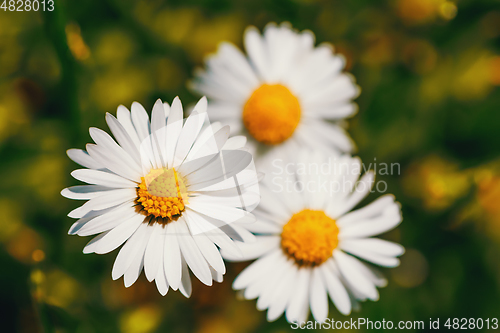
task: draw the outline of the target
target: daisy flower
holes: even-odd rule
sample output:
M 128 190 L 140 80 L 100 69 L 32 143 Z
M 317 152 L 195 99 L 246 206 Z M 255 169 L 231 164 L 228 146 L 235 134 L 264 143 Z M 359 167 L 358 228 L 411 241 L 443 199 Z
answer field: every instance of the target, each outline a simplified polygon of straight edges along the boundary
M 193 112 L 184 122 L 182 104 L 176 97 L 171 106 L 158 100 L 153 107 L 151 121 L 145 109 L 138 103 L 133 103 L 130 111 L 123 106 L 118 106 L 117 117 L 106 113 L 106 121 L 115 139 L 106 132 L 96 128 L 90 128 L 90 134 L 95 143 L 86 145 L 86 150 L 70 149 L 67 153 L 72 160 L 86 168 L 72 171 L 72 177 L 88 184 L 66 188 L 60 193 L 67 198 L 88 201 L 68 214 L 72 218 L 78 219 L 69 230 L 69 234 L 83 236 L 99 234 L 84 247 L 83 253 L 104 254 L 113 251 L 123 244 L 116 258 L 112 271 L 112 279 L 123 277 L 126 288 L 136 281 L 143 268 L 148 281 L 155 281 L 159 292 L 164 296 L 169 289 L 179 290 L 188 298 L 191 293 L 191 282 L 188 267 L 203 284 L 211 285 L 213 280 L 220 282 L 226 269 L 218 248 L 222 248 L 231 253 L 237 249 L 232 240 L 251 241 L 254 236 L 240 225 L 254 220 L 254 216 L 249 212 L 258 204 L 259 198 L 257 175 L 254 168 L 251 154 L 242 149 L 246 141 L 244 137 L 229 138 L 229 128 L 216 123 L 210 124 L 206 113 L 207 101 L 203 97 L 195 107 Z
M 267 309 L 267 320 L 272 321 L 278 319 L 285 311 L 288 322 L 300 322 L 307 320 L 309 308 L 317 321 L 324 322 L 328 315 L 328 295 L 340 313 L 347 315 L 358 306 L 358 301 L 367 299 L 378 300 L 379 295 L 376 287 L 385 286 L 387 282 L 372 264 L 393 268 L 399 264 L 398 256 L 404 254 L 404 248 L 398 244 L 373 237 L 396 227 L 402 220 L 399 204 L 395 202 L 393 195 L 384 195 L 362 208 L 351 210 L 371 191 L 374 181 L 374 173 L 369 171 L 360 178 L 361 164 L 359 159 L 344 155 L 327 161 L 322 154 L 301 152 L 297 164 L 277 165 L 281 173 L 263 181 L 260 191 L 262 197 L 259 207 L 253 212 L 257 219 L 255 223 L 247 225 L 248 230 L 256 234 L 257 241 L 251 244 L 237 243 L 244 256 L 239 258 L 221 251 L 224 258 L 232 261 L 258 259 L 242 271 L 233 284 L 234 290 L 241 290 L 245 299 L 257 299 L 257 309 L 262 310 Z
M 195 72 L 195 78 L 190 84 L 191 89 L 208 97 L 210 101 L 208 112 L 211 118 L 230 125 L 232 132 L 246 135 L 249 139 L 249 148 L 259 152 L 260 158 L 256 160 L 264 167 L 270 164 L 265 162 L 282 154 L 292 154 L 299 147 L 320 149 L 329 153 L 333 151 L 350 152 L 353 148 L 353 143 L 338 122 L 357 113 L 357 106 L 350 101 L 359 94 L 359 89 L 351 75 L 342 72 L 346 60 L 340 55 L 334 54 L 332 45 L 322 44 L 316 47 L 314 34 L 310 31 L 297 32 L 286 23 L 279 26 L 268 24 L 262 36 L 255 27 L 248 27 L 244 34 L 244 44 L 247 56 L 232 44 L 225 42 L 221 43 L 216 53 L 207 58 L 205 70 L 200 69 Z

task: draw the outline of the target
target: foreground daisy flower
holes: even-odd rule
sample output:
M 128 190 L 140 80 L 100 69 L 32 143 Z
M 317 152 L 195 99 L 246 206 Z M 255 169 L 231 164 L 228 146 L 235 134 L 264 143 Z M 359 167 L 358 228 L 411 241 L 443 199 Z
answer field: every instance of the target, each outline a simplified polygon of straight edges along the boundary
M 284 173 L 265 179 L 260 189 L 262 197 L 260 205 L 254 212 L 258 221 L 246 228 L 256 234 L 257 242 L 250 244 L 238 243 L 245 260 L 257 259 L 234 280 L 233 289 L 244 290 L 243 294 L 246 299 L 258 298 L 256 307 L 260 310 L 268 309 L 267 316 L 269 321 L 275 320 L 285 312 L 288 322 L 301 322 L 307 319 L 309 308 L 317 321 L 324 322 L 328 315 L 328 294 L 340 313 L 346 315 L 358 306 L 358 300 L 377 300 L 379 296 L 376 287 L 385 286 L 386 281 L 376 269 L 366 262 L 391 268 L 399 264 L 397 257 L 404 253 L 404 248 L 398 244 L 372 237 L 396 227 L 401 221 L 400 207 L 392 195 L 384 195 L 363 208 L 352 210 L 371 190 L 374 178 L 373 172 L 367 172 L 358 180 L 361 168 L 360 159 L 344 156 L 333 160 L 331 164 L 320 154 L 301 153 L 294 173 L 290 175 L 291 166 L 284 168 L 276 163 Z M 229 260 L 243 260 L 232 255 L 223 251 L 223 256 Z
M 356 114 L 357 106 L 350 101 L 359 94 L 359 89 L 351 75 L 342 72 L 346 62 L 342 56 L 334 55 L 331 45 L 323 44 L 314 48 L 314 34 L 309 31 L 297 32 L 287 24 L 279 25 L 267 24 L 262 37 L 255 27 L 249 27 L 244 33 L 244 43 L 248 58 L 231 43 L 221 43 L 217 52 L 206 60 L 206 70 L 198 70 L 191 85 L 192 89 L 207 96 L 211 102 L 208 109 L 211 119 L 218 120 L 230 125 L 232 133 L 240 133 L 248 135 L 250 148 L 255 150 L 259 148 L 261 156 L 259 162 L 264 163 L 277 155 L 293 153 L 299 146 L 320 149 L 328 152 L 332 150 L 348 152 L 353 148 L 352 142 L 342 127 L 329 121 L 338 121 Z
M 233 240 L 245 241 L 253 240 L 253 235 L 239 224 L 253 221 L 254 217 L 249 212 L 258 204 L 259 198 L 257 179 L 251 155 L 242 149 L 246 141 L 244 137 L 229 138 L 229 128 L 216 123 L 210 125 L 206 113 L 207 103 L 205 97 L 199 101 L 190 117 L 184 123 L 181 101 L 176 97 L 171 106 L 158 100 L 153 107 L 151 122 L 145 109 L 138 103 L 132 103 L 131 112 L 122 106 L 118 107 L 116 118 L 110 114 L 106 114 L 106 121 L 117 142 L 105 132 L 96 128 L 90 128 L 90 134 L 95 143 L 86 145 L 87 151 L 76 149 L 68 149 L 68 156 L 77 163 L 87 168 L 73 171 L 72 177 L 91 185 L 77 186 L 64 189 L 61 194 L 69 199 L 88 200 L 85 204 L 69 213 L 70 217 L 78 219 L 69 230 L 69 234 L 84 236 L 99 234 L 88 243 L 82 252 L 104 254 L 114 250 L 124 243 L 115 261 L 112 272 L 112 279 L 123 277 L 126 288 L 136 281 L 144 267 L 146 277 L 150 281 L 155 280 L 159 292 L 164 296 L 170 288 L 181 291 L 188 298 L 191 293 L 191 282 L 188 267 L 200 281 L 209 286 L 213 280 L 220 282 L 226 270 L 218 248 L 223 248 L 236 256 Z

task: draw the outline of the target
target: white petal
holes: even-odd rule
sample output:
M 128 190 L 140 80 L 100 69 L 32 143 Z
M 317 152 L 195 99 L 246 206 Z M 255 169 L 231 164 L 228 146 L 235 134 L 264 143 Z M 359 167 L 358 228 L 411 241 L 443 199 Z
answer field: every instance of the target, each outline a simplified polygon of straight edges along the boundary
M 177 290 L 179 288 L 181 281 L 182 268 L 181 265 L 181 254 L 179 246 L 178 235 L 177 228 L 176 227 L 177 223 L 169 223 L 164 229 L 166 232 L 164 248 L 164 264 L 165 274 L 173 290 Z
M 230 208 L 241 208 L 246 211 L 251 210 L 246 207 L 256 207 L 260 200 L 260 195 L 257 193 L 249 191 L 246 186 L 242 185 L 239 181 L 234 182 L 235 187 L 223 190 L 205 191 L 197 191 L 197 193 L 193 193 L 189 199 L 190 203 L 194 201 L 198 203 L 219 206 L 224 206 Z M 247 220 L 246 223 L 253 223 L 255 219 Z
M 199 250 L 197 246 L 195 241 L 191 235 L 184 220 L 181 217 L 176 224 L 179 244 L 181 252 L 193 274 L 203 283 L 206 285 L 212 285 L 212 280 L 210 270 L 207 263 L 205 259 Z
M 182 105 L 178 97 L 176 97 L 173 102 L 171 107 L 169 116 L 167 120 L 167 158 L 168 168 L 174 167 L 173 166 L 176 146 L 182 129 L 183 121 L 183 112 Z
M 285 206 L 288 213 L 293 213 L 299 211 L 300 207 L 304 207 L 306 202 L 300 192 L 295 189 L 295 183 L 296 179 L 293 175 L 289 175 L 285 174 L 273 178 L 272 182 L 273 182 L 274 187 L 271 188 L 270 191 L 274 197 L 278 197 L 281 204 Z M 314 209 L 314 207 L 310 207 L 308 208 Z M 284 189 L 280 191 L 277 189 Z M 294 184 L 291 187 L 290 184 Z
M 356 268 L 356 264 L 352 263 L 358 259 L 344 253 L 340 250 L 336 249 L 334 252 L 334 259 L 338 266 L 340 272 L 345 279 L 349 282 L 350 286 L 354 288 L 367 297 L 374 300 L 378 299 L 378 293 L 375 287 L 371 281 Z
M 132 202 L 135 198 L 136 194 L 134 189 L 117 189 L 119 190 L 106 191 L 101 195 L 97 197 L 91 199 L 84 204 L 80 208 L 80 212 L 84 212 L 97 211 L 105 209 Z
M 351 249 L 350 251 L 346 251 L 363 259 L 377 265 L 387 267 L 394 267 L 399 266 L 400 262 L 401 261 L 397 258 L 384 256 L 371 252 L 367 252 L 357 249 L 355 250 Z
M 245 30 L 244 36 L 244 40 L 245 48 L 249 56 L 251 62 L 253 66 L 257 71 L 261 79 L 268 79 L 269 62 L 269 58 L 268 51 L 258 31 L 255 27 L 250 27 Z
M 336 79 L 345 65 L 345 60 L 343 56 L 335 55 L 332 54 L 332 50 L 328 44 L 322 44 L 308 54 L 307 62 L 316 61 L 316 72 L 310 73 L 308 77 L 303 78 L 309 80 L 309 85 L 299 93 L 304 96 L 322 88 L 324 86 L 329 82 Z M 321 100 L 313 100 L 317 104 L 321 102 Z
M 302 54 L 301 49 L 303 46 L 299 35 L 292 31 L 289 27 L 282 25 L 277 28 L 267 25 L 264 31 L 264 35 L 271 62 L 270 72 L 270 80 L 272 81 L 283 80 L 288 76 L 291 69 L 295 67 L 297 60 Z
M 124 284 L 127 289 L 129 287 L 136 282 L 141 272 L 144 265 L 144 261 L 145 249 L 147 245 L 149 238 L 151 234 L 150 231 L 153 227 L 148 226 L 148 231 L 142 240 L 141 239 L 140 247 L 138 247 L 133 255 L 134 257 L 127 270 L 124 275 Z
M 344 315 L 349 315 L 351 311 L 351 304 L 349 296 L 344 286 L 339 279 L 328 267 L 328 265 L 321 265 L 318 269 L 321 271 L 324 283 L 332 301 L 340 312 Z
M 220 196 L 226 196 L 230 194 L 233 196 L 239 196 L 243 202 L 243 203 L 237 207 L 252 206 L 257 200 L 260 201 L 260 197 L 258 196 L 259 190 L 259 174 L 254 171 L 252 165 L 248 165 L 246 169 L 231 177 L 193 192 L 201 193 L 205 195 Z
M 140 141 L 136 130 L 135 129 L 131 119 L 131 113 L 125 106 L 121 105 L 117 107 L 117 119 L 123 127 L 127 132 L 127 133 L 134 143 L 138 149 L 140 145 Z
M 100 244 L 100 241 L 111 232 L 109 231 L 102 233 L 90 240 L 86 245 L 83 250 L 84 255 L 85 254 L 94 253 L 97 248 Z
M 265 219 L 256 214 L 258 214 L 259 213 L 254 211 L 257 219 L 255 222 L 247 225 L 245 225 L 245 228 L 251 232 L 259 234 L 277 234 L 281 233 L 282 229 L 282 228 L 281 224 L 276 223 L 270 220 Z
M 225 42 L 219 44 L 218 54 L 222 63 L 226 66 L 229 71 L 243 83 L 243 82 L 247 84 L 247 88 L 251 88 L 256 86 L 259 82 L 255 73 L 253 69 L 241 51 L 232 44 Z
M 275 273 L 271 270 L 266 270 L 268 271 L 262 271 L 260 276 L 249 284 L 244 291 L 243 295 L 245 299 L 249 299 L 248 300 L 257 298 L 257 297 L 263 293 L 268 285 L 268 282 L 270 279 L 274 274 Z
M 288 322 L 294 322 L 301 321 L 305 320 L 304 315 L 304 311 L 307 317 L 307 310 L 309 307 L 309 289 L 311 277 L 311 269 L 307 268 L 300 268 L 297 275 L 295 292 L 290 301 L 286 310 L 286 317 Z
M 116 227 L 110 231 L 106 236 L 99 241 L 99 244 L 95 250 L 95 253 L 104 254 L 112 251 L 118 247 L 122 244 L 134 233 L 144 220 L 144 216 L 140 215 L 136 215 L 124 221 Z
M 210 96 L 215 99 L 221 100 L 227 102 L 239 103 L 243 99 L 245 99 L 251 90 L 248 89 L 248 83 L 234 76 L 227 68 L 226 69 L 220 57 L 210 57 L 207 61 L 208 72 L 201 69 L 194 69 L 195 78 L 196 79 L 190 82 L 189 87 L 200 94 Z
M 322 140 L 320 136 L 313 127 L 306 124 L 300 124 L 294 132 L 294 136 L 290 139 L 288 141 L 296 140 L 301 147 L 313 147 L 317 150 L 329 155 L 334 155 L 340 153 L 337 147 L 333 146 L 326 141 Z
M 233 289 L 237 290 L 246 288 L 250 283 L 256 279 L 258 279 L 262 272 L 272 269 L 273 266 L 282 255 L 282 249 L 276 249 L 276 250 L 260 258 L 251 264 L 242 271 L 233 282 Z
M 386 278 L 384 276 L 376 267 L 371 264 L 364 262 L 360 260 L 356 260 L 354 263 L 356 264 L 358 269 L 370 280 L 374 283 L 375 286 L 379 287 L 383 287 L 387 286 L 388 282 Z
M 151 227 L 153 228 L 150 239 L 145 251 L 144 262 L 144 266 L 145 274 L 147 278 L 151 283 L 157 274 L 162 256 L 159 254 L 163 253 L 164 241 L 165 237 L 163 233 L 163 225 L 156 223 Z
M 188 270 L 188 266 L 184 257 L 183 255 L 181 258 L 182 272 L 182 276 L 181 283 L 179 287 L 180 292 L 187 298 L 191 297 L 192 287 L 191 281 L 190 277 L 190 274 Z
M 133 102 L 131 109 L 131 119 L 135 129 L 141 142 L 150 135 L 150 126 L 149 117 L 146 111 L 143 106 L 139 103 Z
M 205 189 L 205 188 L 223 181 L 237 175 L 252 165 L 252 155 L 246 151 L 240 150 L 224 150 L 217 154 L 216 154 L 212 160 L 201 168 L 193 172 L 186 176 L 189 186 L 189 190 L 194 191 L 200 191 Z
M 139 164 L 120 146 L 113 140 L 109 134 L 97 128 L 90 128 L 89 133 L 97 145 L 87 144 L 87 152 L 97 161 L 105 166 L 110 170 L 116 173 L 132 180 L 140 178 L 142 169 Z
M 325 74 L 330 75 L 329 79 L 337 77 L 335 70 L 338 72 L 344 67 L 344 63 L 337 57 L 332 59 L 332 48 L 327 44 L 320 45 L 313 49 L 314 41 L 306 41 L 306 51 L 300 65 L 294 72 L 291 72 L 287 83 L 302 97 L 310 94 L 316 90 L 318 90 L 318 85 L 322 85 L 319 88 L 323 88 L 324 82 L 317 82 L 317 78 L 321 78 Z
M 243 123 L 240 118 L 239 120 L 238 118 L 234 119 L 229 118 L 224 120 L 224 124 L 228 126 L 229 126 L 231 135 L 235 135 L 240 134 L 243 130 Z
M 136 183 L 131 181 L 112 173 L 89 169 L 76 169 L 71 174 L 75 179 L 91 184 L 104 186 L 116 188 L 134 188 L 138 185 Z
M 348 103 L 346 104 L 330 105 L 323 107 L 313 107 L 309 110 L 305 109 L 304 111 L 309 117 L 316 118 L 326 119 L 331 120 L 335 120 L 344 118 L 351 117 L 357 113 L 358 109 L 357 104 L 353 103 Z
M 347 74 L 341 74 L 334 79 L 330 81 L 319 89 L 307 94 L 306 96 L 303 96 L 302 101 L 304 104 L 308 104 L 319 103 L 324 104 L 328 103 L 335 104 L 344 101 L 349 100 L 358 96 L 360 91 L 359 87 L 355 84 L 352 76 Z
M 349 252 L 356 255 L 363 257 L 361 254 L 370 252 L 376 255 L 391 257 L 396 257 L 402 255 L 404 252 L 404 247 L 396 243 L 376 238 L 368 238 L 364 239 L 352 239 L 342 240 L 338 246 L 345 251 Z
M 228 139 L 222 148 L 222 149 L 227 150 L 229 150 L 240 149 L 244 147 L 247 141 L 246 137 L 244 136 L 235 136 Z
M 79 220 L 74 223 L 73 224 L 70 228 L 68 232 L 69 235 L 73 235 L 77 233 L 83 226 L 89 222 L 92 218 L 80 218 Z
M 91 185 L 82 185 L 78 186 L 74 186 L 66 188 L 61 191 L 61 195 L 65 197 L 70 199 L 81 200 L 87 200 L 102 195 L 104 191 L 112 190 L 112 188 L 107 187 L 103 186 Z
M 89 217 L 88 214 L 90 214 L 94 211 L 91 211 L 82 205 L 82 206 L 79 207 L 69 212 L 67 216 L 71 218 L 80 218 Z
M 340 227 L 346 226 L 352 223 L 381 215 L 385 209 L 389 206 L 393 204 L 395 199 L 393 195 L 388 194 L 380 197 L 374 201 L 367 205 L 359 209 L 350 212 L 344 215 L 338 219 L 336 223 Z
M 398 204 L 394 204 L 385 208 L 383 213 L 381 216 L 356 222 L 345 226 L 340 229 L 339 235 L 339 239 L 343 240 L 353 238 L 362 238 L 377 235 L 392 229 L 402 222 L 402 218 Z
M 210 126 L 206 128 L 198 138 L 194 144 L 187 157 L 186 156 L 186 161 L 193 161 L 200 158 L 207 156 L 212 156 L 220 151 L 228 139 L 230 134 L 230 130 L 229 126 L 219 127 L 215 123 Z M 189 172 L 184 172 L 183 174 L 188 174 L 198 169 L 203 165 L 199 165 L 199 167 L 193 170 L 189 170 Z M 178 169 L 185 168 L 185 165 L 183 165 Z
M 190 201 L 188 205 L 189 208 L 199 213 L 218 220 L 222 221 L 226 223 L 231 223 L 236 221 L 240 219 L 246 218 L 252 216 L 251 214 L 241 209 L 233 207 L 229 207 L 220 205 L 208 204 L 196 201 Z
M 195 235 L 194 234 L 193 238 L 200 251 L 210 266 L 218 272 L 225 275 L 226 269 L 220 253 L 215 244 L 211 241 L 203 234 Z
M 94 218 L 83 225 L 76 233 L 81 236 L 86 236 L 106 231 L 114 228 L 124 221 L 132 216 L 137 215 L 131 202 L 130 204 L 121 205 L 102 214 Z
M 281 237 L 277 235 L 275 236 L 256 236 L 256 241 L 250 244 L 237 241 L 235 243 L 238 247 L 240 251 L 239 252 L 221 251 L 224 259 L 231 261 L 243 261 L 252 260 L 262 256 L 280 246 Z
M 164 105 L 165 117 L 166 118 L 168 118 L 170 114 L 170 105 L 166 102 L 164 102 L 163 105 Z
M 222 274 L 218 272 L 214 269 L 211 266 L 210 268 L 212 275 L 212 279 L 217 282 L 221 283 L 223 280 L 223 274 Z
M 87 168 L 92 169 L 104 169 L 105 167 L 101 164 L 94 160 L 87 152 L 80 149 L 70 149 L 66 152 L 68 156 L 68 157 L 75 162 Z
M 105 209 L 94 211 L 85 211 L 81 209 L 83 206 L 80 207 L 75 209 L 68 214 L 69 217 L 81 219 L 82 218 L 93 218 L 101 215 L 106 213 L 117 207 L 112 207 Z
M 151 138 L 151 127 L 148 114 L 142 105 L 134 101 L 131 108 L 131 119 L 134 127 L 137 133 L 140 143 L 139 149 L 141 157 L 141 164 L 146 167 L 149 163 L 154 168 L 158 168 L 162 165 L 158 165 L 153 150 Z
M 353 141 L 344 129 L 338 125 L 329 123 L 322 120 L 314 120 L 312 119 L 308 121 L 308 125 L 312 126 L 314 128 L 317 138 L 343 152 L 350 152 L 354 150 L 355 145 Z
M 270 190 L 263 186 L 262 186 L 260 190 L 261 198 L 260 205 L 259 207 L 263 209 L 272 215 L 280 218 L 284 222 L 288 221 L 293 214 L 293 212 L 290 212 L 283 202 L 281 202 L 278 195 Z
M 269 276 L 268 283 L 262 291 L 257 301 L 256 305 L 258 310 L 263 310 L 271 306 L 275 300 L 276 295 L 275 292 L 283 285 L 285 280 L 292 274 L 293 270 L 293 265 L 285 255 L 282 252 L 281 255 L 277 261 L 275 261 L 273 267 L 269 269 L 272 269 L 273 274 Z
M 160 264 L 155 278 L 155 282 L 158 290 L 162 296 L 165 296 L 168 292 L 169 288 L 169 284 L 166 277 L 163 267 L 164 258 L 163 255 L 163 251 L 157 254 L 160 256 Z
M 215 100 L 211 102 L 208 106 L 208 111 L 207 111 L 210 116 L 210 120 L 219 120 L 225 122 L 226 119 L 230 119 L 235 121 L 240 119 L 240 115 L 242 111 L 242 105 L 239 105 L 239 103 L 235 103 L 231 101 L 223 101 L 219 99 L 215 99 Z
M 267 314 L 267 319 L 271 322 L 277 319 L 282 315 L 294 294 L 295 290 L 295 286 L 298 273 L 297 265 L 291 264 L 290 268 L 287 272 L 287 275 L 279 285 L 274 292 L 274 298 L 272 303 L 269 307 Z
M 166 123 L 165 110 L 164 105 L 159 98 L 154 104 L 152 113 L 151 118 L 151 137 L 154 155 L 156 164 L 167 168 L 167 164 L 166 162 L 167 158 L 166 149 L 167 130 Z
M 183 214 L 188 225 L 190 231 L 192 235 L 204 234 L 220 227 L 213 224 L 208 221 L 209 218 L 194 211 L 187 208 Z
M 144 241 L 145 236 L 147 232 L 148 225 L 144 223 L 135 231 L 135 233 L 131 236 L 120 250 L 115 260 L 112 271 L 112 279 L 115 280 L 121 277 L 126 272 L 141 246 Z
M 250 243 L 254 243 L 256 239 L 254 235 L 242 227 L 239 226 L 235 223 L 234 223 L 230 225 L 225 225 L 219 228 L 223 231 L 234 240 Z
M 112 115 L 106 112 L 106 121 L 111 131 L 118 142 L 123 149 L 131 156 L 139 166 L 141 162 L 140 155 L 138 148 L 140 144 L 135 134 L 136 142 L 133 138 L 127 131 L 123 125 Z
M 193 226 L 195 226 L 193 218 L 196 218 L 195 214 L 185 214 L 184 216 L 189 229 L 200 251 L 207 261 L 209 265 L 221 274 L 225 274 L 225 267 L 220 253 L 213 241 L 208 238 L 205 234 L 193 232 Z
M 214 229 L 209 232 L 203 233 L 222 250 L 232 253 L 239 252 L 239 248 L 235 245 L 234 241 L 230 239 L 228 235 L 227 235 L 222 231 L 218 229 Z
M 183 162 L 186 158 L 195 141 L 198 136 L 206 118 L 206 113 L 199 113 L 195 111 L 187 118 L 185 123 L 179 135 L 179 137 L 175 152 L 174 161 L 174 167 L 176 167 Z
M 349 211 L 355 206 L 370 193 L 371 188 L 373 187 L 374 181 L 375 176 L 373 171 L 369 171 L 362 176 L 352 193 L 344 204 L 343 209 L 339 212 L 336 213 L 340 216 Z
M 320 322 L 324 322 L 328 316 L 328 301 L 326 287 L 324 283 L 319 269 L 312 269 L 312 277 L 310 285 L 310 301 L 311 311 L 316 321 Z

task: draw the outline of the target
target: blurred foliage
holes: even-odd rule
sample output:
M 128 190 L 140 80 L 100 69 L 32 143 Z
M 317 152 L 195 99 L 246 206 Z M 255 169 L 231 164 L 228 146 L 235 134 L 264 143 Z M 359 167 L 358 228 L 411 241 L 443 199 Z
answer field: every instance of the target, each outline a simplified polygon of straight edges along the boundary
M 264 332 L 281 332 L 290 330 L 284 319 L 267 324 L 264 313 L 256 311 L 254 301 L 241 301 L 231 290 L 231 281 L 246 264 L 230 265 L 224 283 L 208 288 L 195 281 L 191 300 L 171 291 L 163 298 L 143 276 L 127 290 L 120 281 L 111 281 L 111 269 L 115 254 L 100 256 L 80 253 L 87 239 L 66 235 L 72 221 L 64 215 L 79 204 L 59 196 L 60 189 L 77 183 L 68 176 L 75 166 L 65 155 L 65 149 L 84 146 L 90 139 L 87 131 L 90 126 L 105 128 L 104 112 L 114 113 L 117 106 L 138 101 L 150 108 L 158 97 L 169 102 L 178 94 L 185 104 L 197 100 L 186 88 L 186 82 L 207 53 L 214 52 L 219 41 L 228 40 L 241 47 L 243 29 L 250 24 L 262 29 L 268 22 L 290 21 L 295 28 L 313 30 L 318 43 L 329 42 L 347 58 L 347 70 L 353 73 L 362 89 L 359 114 L 347 122 L 364 163 L 401 163 L 401 175 L 379 175 L 402 204 L 404 221 L 400 228 L 384 236 L 408 247 L 399 268 L 387 271 L 389 286 L 381 290 L 381 301 L 364 303 L 361 312 L 352 314 L 374 320 L 422 320 L 453 317 L 495 317 L 500 313 L 500 150 L 499 139 L 500 112 L 500 3 L 493 0 L 388 0 L 384 1 L 274 0 L 198 0 L 176 1 L 102 0 L 80 1 L 56 0 L 54 12 L 0 12 L 0 171 L 4 178 L 0 185 L 0 308 L 3 332 Z M 332 305 L 329 316 L 341 318 Z

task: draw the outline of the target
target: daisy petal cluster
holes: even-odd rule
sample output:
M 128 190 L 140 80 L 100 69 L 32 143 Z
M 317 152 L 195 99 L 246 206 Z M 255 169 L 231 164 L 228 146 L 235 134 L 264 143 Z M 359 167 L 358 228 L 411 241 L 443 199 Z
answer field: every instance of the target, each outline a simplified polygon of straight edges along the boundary
M 178 290 L 188 298 L 191 293 L 190 271 L 204 284 L 211 285 L 214 280 L 220 282 L 225 271 L 223 258 L 229 261 L 255 260 L 234 280 L 233 287 L 247 299 L 257 299 L 257 309 L 267 311 L 267 320 L 273 321 L 284 315 L 289 322 L 304 322 L 311 312 L 315 320 L 323 323 L 328 317 L 330 299 L 341 314 L 348 315 L 363 301 L 379 299 L 378 289 L 388 283 L 376 266 L 395 267 L 404 251 L 402 245 L 375 237 L 396 227 L 402 220 L 400 205 L 387 193 L 360 209 L 360 202 L 370 193 L 374 183 L 374 172 L 363 173 L 360 159 L 350 156 L 354 144 L 343 128 L 344 120 L 358 112 L 353 100 L 361 92 L 351 75 L 344 72 L 345 60 L 327 44 L 315 45 L 315 37 L 311 31 L 298 32 L 286 24 L 268 24 L 262 33 L 250 26 L 244 33 L 245 54 L 231 43 L 221 43 L 216 53 L 207 58 L 205 68 L 197 70 L 190 84 L 193 90 L 207 96 L 202 98 L 184 122 L 181 101 L 177 97 L 171 105 L 157 101 L 150 116 L 139 103 L 132 104 L 131 111 L 120 105 L 116 118 L 107 113 L 106 121 L 114 137 L 96 128 L 89 129 L 95 144 L 87 145 L 86 150 L 70 149 L 69 158 L 86 168 L 72 171 L 73 177 L 88 184 L 63 189 L 62 194 L 71 199 L 88 201 L 68 214 L 77 220 L 68 233 L 83 236 L 96 235 L 84 249 L 84 253 L 108 253 L 121 246 L 112 270 L 113 280 L 123 276 L 127 288 L 137 280 L 143 268 L 147 279 L 155 282 L 160 293 L 165 296 L 169 289 Z M 270 174 L 275 162 L 286 160 L 293 166 L 278 174 Z M 269 172 L 263 180 L 254 168 L 253 154 L 260 171 Z M 218 123 L 209 124 L 208 115 Z
M 244 137 L 229 137 L 229 128 L 218 123 L 210 124 L 206 113 L 207 101 L 202 97 L 189 117 L 184 121 L 181 101 L 176 97 L 171 106 L 158 100 L 153 107 L 151 118 L 139 103 L 133 103 L 130 111 L 123 106 L 118 107 L 117 117 L 107 113 L 106 121 L 114 137 L 97 128 L 90 128 L 90 134 L 95 143 L 87 145 L 86 150 L 72 149 L 67 152 L 71 159 L 86 168 L 73 171 L 71 176 L 87 184 L 64 189 L 61 195 L 74 200 L 87 200 L 83 205 L 70 212 L 68 216 L 77 219 L 68 232 L 81 236 L 97 235 L 84 248 L 83 253 L 106 254 L 122 246 L 116 258 L 112 271 L 113 280 L 124 276 L 125 287 L 130 286 L 137 280 L 143 268 L 148 281 L 154 281 L 160 293 L 165 296 L 169 289 L 178 290 L 188 298 L 191 293 L 190 271 L 204 284 L 211 285 L 214 280 L 221 283 L 225 268 L 219 249 L 231 252 L 237 250 L 233 241 L 252 241 L 255 237 L 240 225 L 254 221 L 254 216 L 250 213 L 257 205 L 260 198 L 252 156 L 243 149 L 246 141 Z
M 256 28 L 250 26 L 244 33 L 245 54 L 232 44 L 225 42 L 220 44 L 218 51 L 206 60 L 206 69 L 197 71 L 191 85 L 193 90 L 207 96 L 210 100 L 209 113 L 212 119 L 218 120 L 230 125 L 232 133 L 239 133 L 247 135 L 251 151 L 259 154 L 258 165 L 264 168 L 278 154 L 293 155 L 297 148 L 301 147 L 317 149 L 330 153 L 335 151 L 350 152 L 353 148 L 353 143 L 339 123 L 343 119 L 356 114 L 357 106 L 351 100 L 359 95 L 359 89 L 351 75 L 344 73 L 345 59 L 340 55 L 335 54 L 331 45 L 325 44 L 314 47 L 315 37 L 311 31 L 296 32 L 287 24 L 278 25 L 268 24 L 262 36 Z
M 374 172 L 368 172 L 361 176 L 361 163 L 359 159 L 344 155 L 334 159 L 329 172 L 320 171 L 320 166 L 326 165 L 328 159 L 321 153 L 302 151 L 297 156 L 293 173 L 285 173 L 265 178 L 261 187 L 262 201 L 254 213 L 258 221 L 245 227 L 256 235 L 257 241 L 249 245 L 237 241 L 244 257 L 237 258 L 230 253 L 222 252 L 227 260 L 257 260 L 247 267 L 234 281 L 233 288 L 242 291 L 246 299 L 257 299 L 257 309 L 266 310 L 268 321 L 277 320 L 285 311 L 288 322 L 306 321 L 310 309 L 315 320 L 323 323 L 328 315 L 328 295 L 340 313 L 347 315 L 362 301 L 369 299 L 376 301 L 379 296 L 377 288 L 385 286 L 387 282 L 374 265 L 392 267 L 399 265 L 398 257 L 404 253 L 404 248 L 399 244 L 373 237 L 396 227 L 402 220 L 400 207 L 392 195 L 384 195 L 362 208 L 354 209 L 371 191 L 374 181 Z

